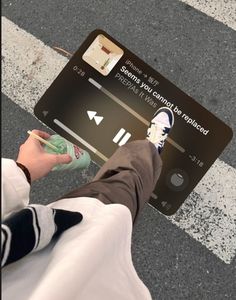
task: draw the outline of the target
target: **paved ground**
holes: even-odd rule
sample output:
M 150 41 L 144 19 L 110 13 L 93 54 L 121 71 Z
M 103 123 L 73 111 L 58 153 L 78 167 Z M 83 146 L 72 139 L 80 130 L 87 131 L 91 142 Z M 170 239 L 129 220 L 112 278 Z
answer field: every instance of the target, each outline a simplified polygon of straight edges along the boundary
M 102 28 L 113 36 L 170 80 L 231 126 L 235 130 L 236 124 L 235 120 L 236 60 L 236 35 L 234 30 L 226 26 L 228 16 L 224 17 L 225 25 L 181 2 L 173 0 L 159 1 L 86 1 L 73 1 L 67 2 L 43 0 L 39 2 L 35 1 L 3 1 L 3 15 L 51 47 L 59 46 L 73 53 L 91 30 L 98 28 Z M 235 257 L 229 265 L 222 261 L 206 248 L 149 206 L 147 206 L 134 230 L 132 250 L 134 263 L 138 273 L 150 290 L 154 299 L 236 299 L 235 289 L 236 263 Z M 24 140 L 26 131 L 30 129 L 44 127 L 30 113 L 23 110 L 3 94 L 2 105 L 2 156 L 15 158 L 19 144 Z M 57 175 L 51 173 L 48 178 L 36 183 L 32 190 L 32 202 L 47 203 L 74 187 L 91 180 L 98 168 L 94 163 L 89 169 L 81 174 L 74 173 Z M 231 166 L 236 167 L 235 144 L 235 138 L 219 158 Z M 233 24 L 231 19 L 229 26 Z

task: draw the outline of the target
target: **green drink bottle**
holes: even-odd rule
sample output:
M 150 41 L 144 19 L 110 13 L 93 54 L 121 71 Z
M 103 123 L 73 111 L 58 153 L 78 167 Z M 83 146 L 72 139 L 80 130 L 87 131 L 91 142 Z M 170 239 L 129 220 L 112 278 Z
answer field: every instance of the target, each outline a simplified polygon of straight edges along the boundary
M 88 167 L 91 161 L 91 160 L 90 156 L 88 152 L 71 143 L 59 135 L 52 135 L 47 141 L 55 146 L 58 150 L 58 151 L 54 150 L 50 147 L 46 145 L 45 144 L 44 148 L 47 153 L 56 154 L 68 154 L 72 157 L 72 161 L 68 164 L 60 164 L 55 166 L 52 170 L 55 171 L 76 170 L 74 169 L 84 169 Z

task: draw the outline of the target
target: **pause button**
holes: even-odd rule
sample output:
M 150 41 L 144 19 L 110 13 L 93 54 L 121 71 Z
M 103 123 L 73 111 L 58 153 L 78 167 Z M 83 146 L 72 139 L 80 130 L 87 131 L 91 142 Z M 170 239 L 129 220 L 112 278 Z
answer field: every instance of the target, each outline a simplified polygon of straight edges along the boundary
M 125 144 L 129 139 L 131 136 L 132 135 L 128 132 L 125 132 L 127 131 L 123 128 L 121 128 L 118 132 L 113 139 L 114 144 L 115 143 L 118 143 L 119 146 L 121 146 Z

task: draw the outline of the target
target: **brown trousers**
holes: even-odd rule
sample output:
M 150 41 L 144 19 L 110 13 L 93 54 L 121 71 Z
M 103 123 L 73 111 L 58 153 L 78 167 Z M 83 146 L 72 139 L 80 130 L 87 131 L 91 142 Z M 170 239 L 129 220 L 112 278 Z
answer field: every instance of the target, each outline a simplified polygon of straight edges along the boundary
M 142 209 L 145 203 L 149 200 L 150 196 L 154 189 L 161 172 L 162 162 L 158 152 L 153 144 L 146 140 L 139 140 L 137 141 L 133 141 L 120 147 L 112 156 L 101 168 L 95 177 L 92 182 L 88 183 L 83 186 L 76 189 L 68 194 L 63 196 L 63 198 L 86 197 L 91 197 L 96 198 L 105 204 L 110 204 L 114 203 L 118 204 L 122 204 L 128 207 L 131 212 L 133 221 L 135 222 L 139 213 Z

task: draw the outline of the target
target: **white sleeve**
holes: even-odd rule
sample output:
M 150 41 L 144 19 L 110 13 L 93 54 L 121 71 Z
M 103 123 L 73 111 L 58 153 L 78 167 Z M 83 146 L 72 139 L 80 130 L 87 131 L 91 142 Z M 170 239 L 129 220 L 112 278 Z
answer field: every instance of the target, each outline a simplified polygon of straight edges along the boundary
M 2 221 L 6 217 L 11 213 L 19 210 L 23 208 L 28 205 L 29 201 L 30 184 L 28 182 L 24 173 L 16 164 L 16 162 L 10 159 L 6 159 L 2 158 L 2 193 L 1 197 L 2 213 L 1 212 Z

